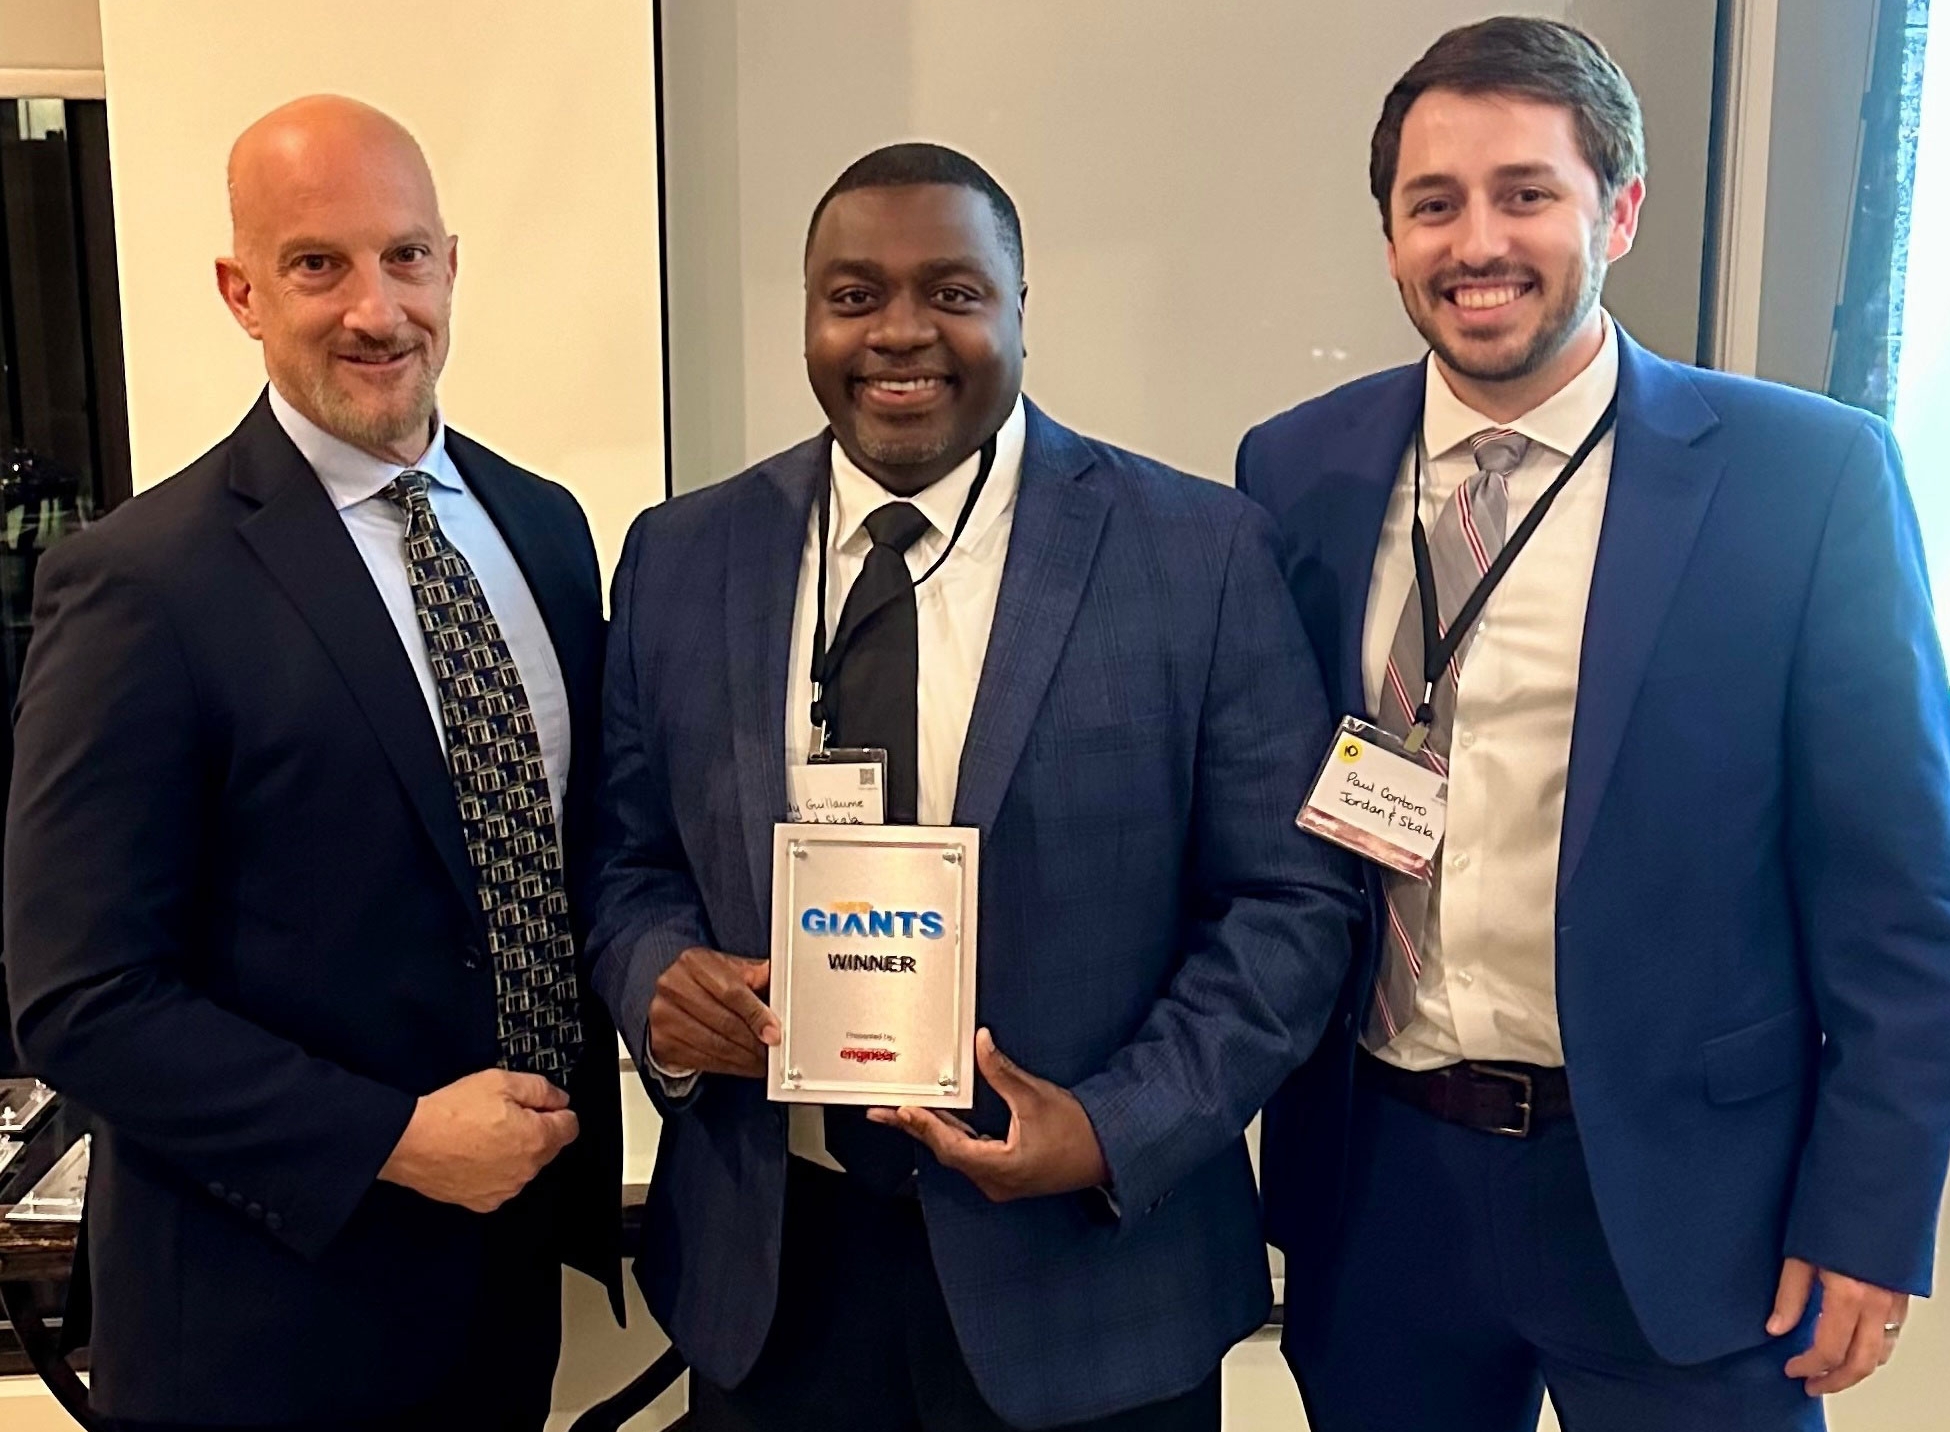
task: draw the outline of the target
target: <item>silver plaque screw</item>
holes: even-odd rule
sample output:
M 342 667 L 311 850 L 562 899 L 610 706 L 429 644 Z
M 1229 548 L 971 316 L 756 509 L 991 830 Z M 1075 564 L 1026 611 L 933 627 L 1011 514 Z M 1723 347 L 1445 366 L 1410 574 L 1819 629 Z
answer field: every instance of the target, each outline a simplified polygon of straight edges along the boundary
M 808 850 L 802 842 L 792 842 L 789 847 L 793 859 L 802 860 L 808 858 Z
M 802 1071 L 796 1068 L 789 1068 L 784 1073 L 785 1082 L 796 1085 L 802 1081 Z
M 945 1091 L 952 1091 L 956 1086 L 956 1078 L 950 1073 L 943 1073 L 938 1080 L 939 1086 Z
M 958 865 L 961 861 L 961 851 L 953 849 L 942 851 L 943 862 L 950 865 Z

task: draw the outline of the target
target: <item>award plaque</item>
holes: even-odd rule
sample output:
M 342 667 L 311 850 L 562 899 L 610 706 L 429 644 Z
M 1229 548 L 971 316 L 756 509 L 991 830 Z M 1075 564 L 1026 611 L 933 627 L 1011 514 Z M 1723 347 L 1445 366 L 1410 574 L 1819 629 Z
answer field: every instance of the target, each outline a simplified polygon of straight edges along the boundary
M 973 1106 L 979 831 L 966 827 L 781 824 L 775 827 L 771 1002 L 783 1028 L 782 1042 L 770 1050 L 768 1096 L 775 1101 L 872 1106 L 918 1105 L 962 1110 Z

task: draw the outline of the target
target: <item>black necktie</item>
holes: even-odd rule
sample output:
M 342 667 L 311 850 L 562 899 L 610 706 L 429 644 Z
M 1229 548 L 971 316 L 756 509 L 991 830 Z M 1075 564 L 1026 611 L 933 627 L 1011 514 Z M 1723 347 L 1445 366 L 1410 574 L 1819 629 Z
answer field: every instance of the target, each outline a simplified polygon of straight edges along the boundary
M 877 508 L 864 520 L 873 544 L 843 606 L 833 644 L 837 667 L 829 671 L 824 697 L 830 728 L 827 741 L 834 747 L 878 747 L 887 750 L 886 813 L 889 824 L 915 824 L 918 808 L 918 619 L 914 585 L 904 553 L 932 524 L 911 503 L 896 501 Z M 862 1108 L 835 1105 L 825 1108 L 826 1148 L 852 1178 L 881 1193 L 899 1192 L 916 1168 L 913 1141 L 907 1134 L 869 1122 Z
M 405 516 L 404 551 L 416 613 L 433 673 L 460 819 L 486 925 L 496 988 L 497 1037 L 501 1068 L 543 1075 L 562 1085 L 582 1048 L 577 976 L 558 834 L 538 730 L 515 662 L 471 566 L 440 529 L 429 499 L 427 474 L 407 469 L 382 492 Z
M 883 505 L 867 516 L 864 523 L 873 543 L 843 605 L 832 646 L 836 667 L 829 670 L 824 698 L 829 724 L 828 743 L 836 747 L 879 747 L 888 751 L 887 822 L 912 825 L 918 814 L 918 619 L 914 584 L 904 554 L 932 526 L 926 516 L 911 503 L 896 501 Z

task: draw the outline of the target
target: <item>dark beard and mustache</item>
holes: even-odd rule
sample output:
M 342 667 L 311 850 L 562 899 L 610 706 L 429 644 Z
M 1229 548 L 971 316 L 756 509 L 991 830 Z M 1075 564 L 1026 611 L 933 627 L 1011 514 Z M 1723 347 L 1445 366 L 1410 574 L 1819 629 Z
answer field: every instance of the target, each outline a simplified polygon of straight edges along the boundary
M 1399 284 L 1406 314 L 1439 359 L 1451 371 L 1473 381 L 1490 383 L 1516 381 L 1537 372 L 1559 353 L 1588 318 L 1599 299 L 1609 267 L 1605 253 L 1609 232 L 1601 226 L 1594 232 L 1588 252 L 1578 271 L 1560 275 L 1557 301 L 1549 307 L 1528 344 L 1518 354 L 1488 367 L 1457 352 L 1447 343 L 1433 315 L 1444 301 L 1443 290 L 1463 281 L 1524 283 L 1545 291 L 1543 279 L 1534 268 L 1501 263 L 1481 269 L 1455 266 L 1417 288 L 1425 307 L 1411 301 L 1409 285 Z

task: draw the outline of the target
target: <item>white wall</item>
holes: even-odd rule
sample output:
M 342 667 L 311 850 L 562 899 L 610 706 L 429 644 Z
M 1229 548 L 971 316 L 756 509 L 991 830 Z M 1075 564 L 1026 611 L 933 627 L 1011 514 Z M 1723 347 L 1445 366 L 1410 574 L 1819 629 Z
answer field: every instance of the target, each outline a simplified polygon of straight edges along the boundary
M 327 8 L 289 0 L 106 0 L 102 12 L 134 460 L 138 487 L 172 473 L 224 435 L 250 405 L 263 381 L 260 353 L 231 320 L 215 290 L 210 263 L 229 246 L 223 167 L 233 137 L 260 113 L 303 93 L 340 90 L 387 108 L 417 134 L 433 166 L 448 226 L 461 237 L 452 358 L 442 385 L 443 408 L 456 426 L 575 490 L 589 514 L 607 567 L 631 518 L 664 490 L 655 133 L 650 6 L 641 0 L 576 0 L 573 23 L 550 0 L 337 0 Z
M 1506 8 L 1473 0 L 1377 0 L 1358 6 L 1243 0 L 1192 7 L 1175 0 L 990 0 L 978 5 L 921 0 L 668 0 L 665 15 L 675 485 L 682 489 L 717 479 L 816 430 L 821 420 L 801 367 L 801 254 L 806 221 L 819 194 L 846 163 L 883 142 L 927 137 L 968 151 L 992 170 L 1021 208 L 1027 245 L 1029 392 L 1063 420 L 1209 476 L 1229 479 L 1237 437 L 1256 420 L 1370 369 L 1411 359 L 1421 348 L 1386 275 L 1379 219 L 1366 187 L 1367 140 L 1386 88 L 1442 30 Z M 1652 106 L 1653 178 L 1641 249 L 1615 271 L 1613 299 L 1623 320 L 1660 348 L 1690 359 L 1694 348 L 1712 49 L 1712 7 L 1693 0 L 1579 0 L 1523 7 L 1577 18 L 1617 48 Z

